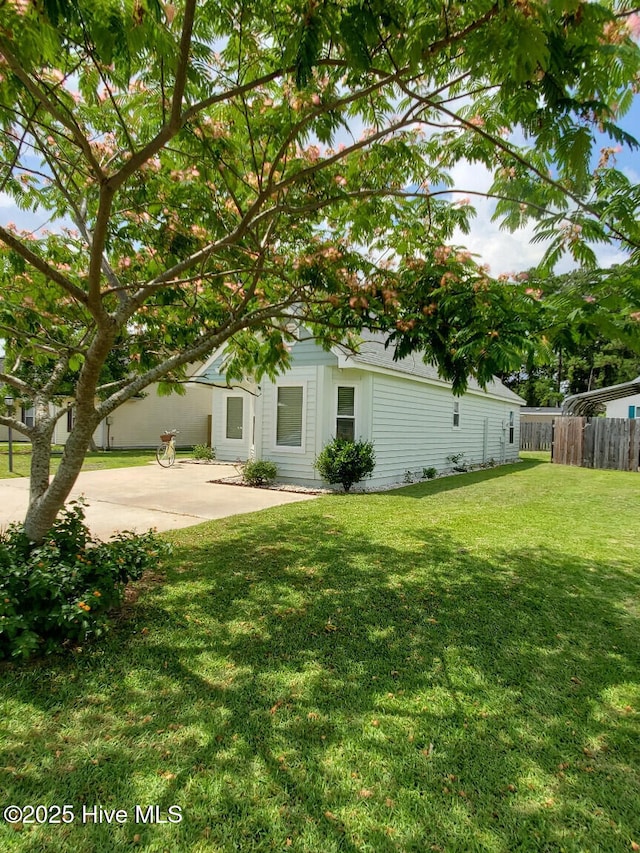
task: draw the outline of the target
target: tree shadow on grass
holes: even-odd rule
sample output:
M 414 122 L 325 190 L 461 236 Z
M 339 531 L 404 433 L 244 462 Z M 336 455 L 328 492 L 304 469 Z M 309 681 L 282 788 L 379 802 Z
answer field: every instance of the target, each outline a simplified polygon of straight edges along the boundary
M 137 850 L 455 851 L 624 850 L 640 835 L 639 719 L 638 580 L 622 566 L 580 560 L 552 549 L 514 550 L 479 559 L 435 527 L 423 526 L 410 542 L 383 545 L 372 537 L 349 539 L 338 518 L 297 511 L 286 517 L 266 514 L 218 527 L 218 535 L 175 552 L 167 584 L 150 591 L 136 606 L 133 619 L 104 646 L 75 658 L 5 673 L 6 717 L 11 722 L 2 749 L 2 787 L 9 802 L 96 803 L 133 812 L 134 803 L 182 806 L 184 819 L 179 825 L 27 827 L 6 837 L 20 851 L 126 850 L 138 835 Z

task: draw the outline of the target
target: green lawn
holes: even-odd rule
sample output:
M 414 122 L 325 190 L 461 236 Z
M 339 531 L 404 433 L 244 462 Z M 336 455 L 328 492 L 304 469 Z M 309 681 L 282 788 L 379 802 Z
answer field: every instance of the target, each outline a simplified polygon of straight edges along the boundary
M 0 787 L 5 804 L 72 804 L 76 818 L 71 825 L 0 827 L 0 849 L 26 853 L 86 851 L 302 851 L 306 853 L 422 851 L 554 851 L 632 851 L 640 841 L 640 582 L 638 553 L 640 475 L 551 466 L 534 458 L 519 465 L 451 477 L 379 495 L 332 496 L 174 532 L 175 556 L 137 589 L 139 594 L 110 640 L 69 657 L 0 671 L 4 686 L 0 706 Z M 181 806 L 182 823 L 155 825 L 135 823 L 135 805 Z M 129 821 L 121 826 L 82 824 L 82 804 L 127 810 Z
M 137 466 L 147 464 L 155 460 L 155 450 L 113 450 L 92 452 L 87 453 L 83 467 L 85 471 Z M 30 443 L 13 443 L 13 473 L 9 473 L 8 447 L 7 442 L 0 442 L 0 479 L 12 477 L 28 477 L 30 472 L 31 448 Z M 56 471 L 59 465 L 63 448 L 58 446 L 53 452 L 51 468 L 52 472 Z M 178 458 L 185 458 L 193 456 L 189 450 L 180 450 L 177 454 Z

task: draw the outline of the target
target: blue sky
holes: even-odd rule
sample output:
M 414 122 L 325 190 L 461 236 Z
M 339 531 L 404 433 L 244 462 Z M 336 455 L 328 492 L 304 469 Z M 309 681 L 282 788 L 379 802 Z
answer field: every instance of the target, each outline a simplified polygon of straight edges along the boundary
M 491 273 L 495 275 L 512 271 L 525 271 L 536 265 L 544 254 L 545 248 L 543 244 L 534 244 L 529 241 L 533 233 L 533 226 L 511 233 L 500 229 L 499 223 L 491 221 L 493 206 L 491 201 L 474 199 L 473 204 L 477 212 L 470 235 L 457 234 L 458 243 L 464 244 L 490 266 Z M 490 184 L 489 175 L 476 165 L 461 164 L 454 171 L 459 185 L 471 190 L 484 191 Z M 635 183 L 640 183 L 640 150 L 624 148 L 616 157 L 617 166 Z M 640 97 L 636 97 L 630 110 L 619 122 L 621 127 L 640 140 Z M 600 266 L 605 268 L 624 260 L 626 256 L 617 244 L 595 247 Z M 575 263 L 568 257 L 559 262 L 557 272 L 565 272 L 575 267 Z M 603 137 L 601 145 L 616 145 Z M 598 161 L 599 153 L 596 149 L 594 163 Z

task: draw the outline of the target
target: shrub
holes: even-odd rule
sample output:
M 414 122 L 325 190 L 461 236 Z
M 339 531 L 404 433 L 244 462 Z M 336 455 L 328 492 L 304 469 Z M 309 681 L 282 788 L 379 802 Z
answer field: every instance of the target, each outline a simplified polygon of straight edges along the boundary
M 35 654 L 47 654 L 100 635 L 108 628 L 110 611 L 121 603 L 126 585 L 129 581 L 138 579 L 146 569 L 157 564 L 158 557 L 168 553 L 168 546 L 160 542 L 152 532 L 137 535 L 129 532 L 117 534 L 108 543 L 94 540 L 85 524 L 82 504 L 77 502 L 64 509 L 43 543 L 36 546 L 28 540 L 21 525 L 12 525 L 0 535 L 0 658 L 25 658 Z
M 451 464 L 454 472 L 465 472 L 469 470 L 469 464 L 465 458 L 464 451 L 459 453 L 447 456 L 447 462 Z
M 215 452 L 215 448 L 210 447 L 206 445 L 199 444 L 194 446 L 192 451 L 194 459 L 199 460 L 210 461 L 215 460 L 216 456 Z
M 375 466 L 375 455 L 372 442 L 362 441 L 352 441 L 336 438 L 325 446 L 315 461 L 315 466 L 322 478 L 330 484 L 341 483 L 347 493 L 353 484 L 372 474 Z
M 275 479 L 277 475 L 277 465 L 273 462 L 266 460 L 250 460 L 243 465 L 242 472 L 242 478 L 244 482 L 252 486 L 259 486 L 272 483 Z
M 423 479 L 428 479 L 428 480 L 436 478 L 438 473 L 435 467 L 432 466 L 427 468 L 423 468 L 423 474 L 422 472 Z

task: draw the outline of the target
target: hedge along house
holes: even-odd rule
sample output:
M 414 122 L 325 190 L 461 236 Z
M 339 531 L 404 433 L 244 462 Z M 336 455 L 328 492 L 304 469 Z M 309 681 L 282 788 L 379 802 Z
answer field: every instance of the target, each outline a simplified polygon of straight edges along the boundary
M 512 462 L 518 459 L 519 437 L 519 411 L 525 401 L 496 380 L 484 391 L 472 380 L 465 395 L 454 397 L 449 383 L 439 378 L 436 368 L 423 362 L 419 355 L 393 361 L 393 347 L 385 349 L 383 336 L 370 335 L 356 354 L 339 345 L 326 352 L 310 336 L 292 345 L 290 369 L 275 381 L 265 378 L 258 383 L 249 378 L 244 382 L 227 386 L 224 374 L 224 352 L 217 352 L 193 379 L 212 385 L 212 445 L 219 460 L 269 459 L 277 464 L 279 481 L 318 486 L 323 482 L 314 467 L 315 459 L 326 443 L 335 437 L 373 441 L 377 464 L 368 485 L 377 486 L 402 481 L 408 470 L 419 477 L 425 467 L 434 467 L 440 472 L 452 469 L 448 456 L 462 453 L 469 464 Z

